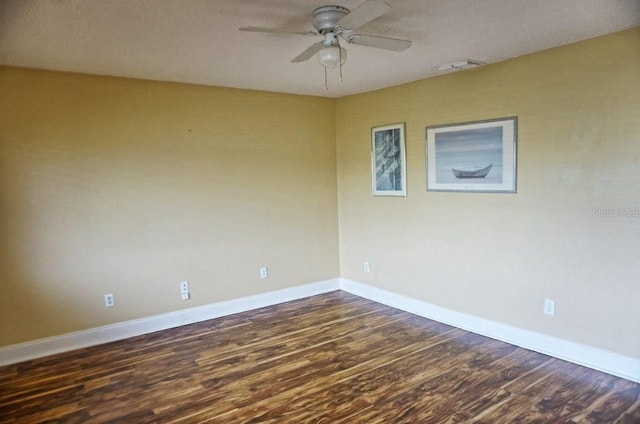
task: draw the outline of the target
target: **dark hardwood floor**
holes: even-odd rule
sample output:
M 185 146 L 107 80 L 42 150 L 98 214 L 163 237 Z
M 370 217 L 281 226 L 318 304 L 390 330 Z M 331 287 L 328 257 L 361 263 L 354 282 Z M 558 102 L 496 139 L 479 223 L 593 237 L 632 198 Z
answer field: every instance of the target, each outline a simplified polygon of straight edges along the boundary
M 406 313 L 342 292 L 335 292 L 306 299 L 0 368 L 0 423 L 437 423 L 640 423 L 640 385 Z

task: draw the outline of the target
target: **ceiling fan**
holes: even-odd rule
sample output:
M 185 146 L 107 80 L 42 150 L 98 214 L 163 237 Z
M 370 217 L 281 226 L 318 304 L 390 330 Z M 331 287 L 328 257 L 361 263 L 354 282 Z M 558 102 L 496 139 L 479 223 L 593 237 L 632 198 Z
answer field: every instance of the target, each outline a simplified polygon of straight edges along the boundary
M 327 82 L 326 69 L 340 67 L 340 77 L 342 81 L 342 65 L 346 62 L 347 50 L 340 46 L 339 37 L 350 44 L 354 44 L 399 52 L 406 50 L 411 46 L 411 41 L 386 37 L 358 34 L 353 31 L 381 16 L 391 11 L 391 7 L 387 4 L 380 0 L 367 0 L 358 7 L 352 11 L 344 7 L 335 5 L 329 5 L 316 8 L 312 14 L 312 22 L 317 31 L 302 31 L 287 29 L 275 29 L 251 26 L 239 28 L 240 31 L 299 35 L 310 36 L 322 36 L 323 40 L 313 44 L 293 59 L 292 63 L 304 62 L 317 55 L 318 59 L 325 69 L 325 89 L 327 89 Z

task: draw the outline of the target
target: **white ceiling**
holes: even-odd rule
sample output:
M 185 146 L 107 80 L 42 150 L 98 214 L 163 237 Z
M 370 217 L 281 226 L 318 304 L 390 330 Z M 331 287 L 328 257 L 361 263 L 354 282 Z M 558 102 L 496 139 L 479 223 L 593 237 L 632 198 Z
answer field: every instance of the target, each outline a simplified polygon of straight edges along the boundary
M 304 63 L 290 63 L 292 58 L 319 39 L 303 36 L 239 32 L 238 27 L 251 26 L 313 30 L 310 13 L 317 7 L 328 4 L 338 4 L 353 10 L 365 0 L 0 0 L 0 64 L 45 69 L 243 88 L 332 97 L 336 97 L 368 91 L 439 75 L 434 66 L 466 59 L 490 63 L 640 25 L 640 0 L 384 0 L 393 8 L 391 12 L 360 28 L 357 32 L 413 40 L 413 46 L 400 53 L 347 44 L 348 60 L 343 68 L 344 82 L 338 82 L 338 70 L 329 70 L 329 90 L 325 92 L 323 68 L 314 58 Z

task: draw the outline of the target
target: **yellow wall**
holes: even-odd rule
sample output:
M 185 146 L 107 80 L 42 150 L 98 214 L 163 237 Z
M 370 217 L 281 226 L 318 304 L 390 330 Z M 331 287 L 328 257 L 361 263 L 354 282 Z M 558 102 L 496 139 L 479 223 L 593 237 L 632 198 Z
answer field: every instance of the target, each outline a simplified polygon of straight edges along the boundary
M 214 302 L 337 277 L 339 273 L 337 219 L 334 100 L 269 93 L 39 71 L 3 67 L 0 76 L 0 346 Z M 180 300 L 179 281 L 189 280 L 193 300 Z M 115 293 L 116 307 L 104 308 L 103 294 Z M 259 278 L 259 266 L 269 266 L 270 276 L 266 281 Z
M 341 276 L 483 318 L 640 358 L 640 79 L 640 29 L 635 29 L 464 72 L 457 73 L 338 100 L 336 118 L 341 268 Z M 518 194 L 426 192 L 425 126 L 487 119 L 518 115 Z M 370 177 L 370 127 L 406 121 L 408 196 L 404 198 L 372 197 Z M 556 317 L 543 315 L 544 298 L 556 299 Z M 635 216 L 611 216 L 610 209 L 623 209 Z M 371 274 L 363 273 L 363 261 L 371 261 Z

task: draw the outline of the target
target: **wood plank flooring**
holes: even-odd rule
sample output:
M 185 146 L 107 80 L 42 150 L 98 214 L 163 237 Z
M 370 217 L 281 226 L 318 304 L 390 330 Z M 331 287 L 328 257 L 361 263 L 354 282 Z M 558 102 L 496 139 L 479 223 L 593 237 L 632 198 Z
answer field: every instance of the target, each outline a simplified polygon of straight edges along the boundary
M 416 316 L 339 291 L 297 301 L 0 368 L 0 423 L 354 423 L 616 423 L 621 424 L 640 423 L 640 385 Z

